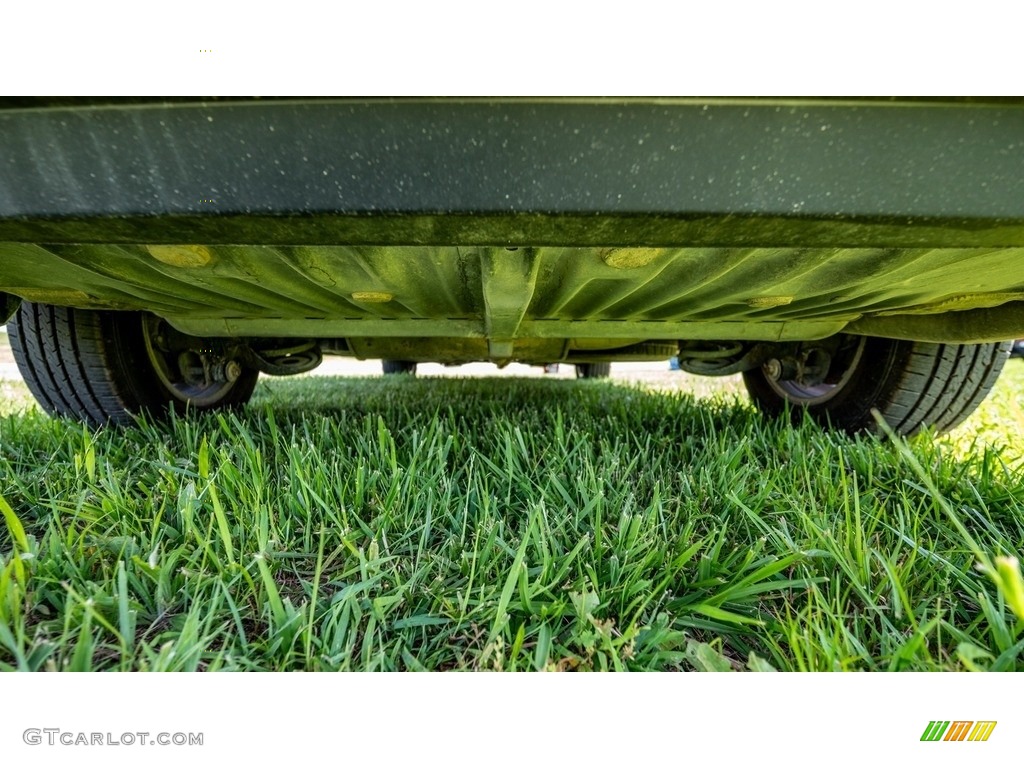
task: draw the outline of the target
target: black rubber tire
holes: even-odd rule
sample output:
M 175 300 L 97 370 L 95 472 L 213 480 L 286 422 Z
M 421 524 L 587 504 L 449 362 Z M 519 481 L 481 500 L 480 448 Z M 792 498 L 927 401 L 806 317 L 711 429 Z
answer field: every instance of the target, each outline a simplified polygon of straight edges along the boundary
M 383 373 L 388 375 L 395 374 L 405 374 L 415 376 L 417 368 L 417 362 L 398 360 L 383 360 L 382 365 Z
M 852 433 L 863 432 L 879 434 L 881 430 L 870 411 L 875 408 L 897 434 L 912 435 L 925 428 L 934 428 L 938 433 L 951 430 L 965 420 L 980 404 L 995 383 L 1008 357 L 1011 342 L 988 343 L 975 345 L 941 344 L 893 340 L 871 337 L 865 339 L 859 359 L 849 367 L 849 377 L 829 392 L 825 401 L 810 404 L 798 397 L 787 397 L 780 393 L 761 368 L 743 373 L 744 383 L 756 406 L 773 417 L 782 414 L 788 405 L 794 422 L 808 416 L 820 424 Z
M 45 411 L 52 415 L 73 417 L 93 424 L 130 423 L 133 415 L 145 412 L 156 418 L 168 415 L 170 405 L 178 412 L 208 410 L 242 405 L 250 399 L 258 377 L 258 371 L 247 367 L 219 401 L 199 407 L 182 400 L 160 381 L 146 350 L 141 313 L 86 310 L 23 302 L 8 326 L 9 339 L 16 362 L 29 389 Z
M 610 376 L 611 368 L 611 363 L 606 362 L 602 363 L 581 363 L 575 365 L 576 379 L 583 379 L 606 378 Z

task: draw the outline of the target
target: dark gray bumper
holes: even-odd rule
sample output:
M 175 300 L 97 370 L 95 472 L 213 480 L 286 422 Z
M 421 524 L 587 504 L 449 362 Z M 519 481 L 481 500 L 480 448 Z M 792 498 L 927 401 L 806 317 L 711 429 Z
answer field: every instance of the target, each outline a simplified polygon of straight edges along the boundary
M 175 242 L 263 244 L 777 246 L 915 247 L 1024 245 L 1024 103 L 645 100 L 590 102 L 559 101 L 301 100 L 60 104 L 26 109 L 23 101 L 0 113 L 0 242 Z

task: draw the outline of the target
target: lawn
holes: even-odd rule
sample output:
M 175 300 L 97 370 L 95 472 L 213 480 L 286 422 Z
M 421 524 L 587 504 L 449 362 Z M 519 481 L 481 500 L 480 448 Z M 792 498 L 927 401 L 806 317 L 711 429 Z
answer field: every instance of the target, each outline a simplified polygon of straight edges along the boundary
M 701 396 L 619 383 L 538 379 L 350 379 L 315 377 L 261 381 L 252 405 L 240 413 L 97 431 L 40 414 L 19 382 L 0 381 L 0 509 L 0 668 L 43 670 L 693 670 L 1024 670 L 1024 593 L 1008 555 L 1022 555 L 1024 541 L 1024 365 L 1014 359 L 983 409 L 950 437 L 892 441 L 836 436 L 807 424 L 798 428 L 762 421 L 743 397 L 728 390 Z

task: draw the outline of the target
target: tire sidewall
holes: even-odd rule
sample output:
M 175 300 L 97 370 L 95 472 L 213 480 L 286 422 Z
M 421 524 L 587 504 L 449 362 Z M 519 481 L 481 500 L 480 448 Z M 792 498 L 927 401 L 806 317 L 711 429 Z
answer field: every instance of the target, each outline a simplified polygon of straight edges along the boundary
M 799 423 L 807 417 L 823 425 L 837 427 L 851 432 L 874 428 L 876 423 L 871 412 L 873 408 L 883 413 L 893 401 L 893 393 L 903 382 L 904 374 L 915 346 L 913 342 L 867 337 L 860 357 L 845 383 L 827 401 L 805 405 L 794 399 L 788 399 L 774 388 L 761 368 L 745 372 L 743 376 L 747 390 L 760 408 L 770 415 L 781 416 L 788 410 L 793 423 Z

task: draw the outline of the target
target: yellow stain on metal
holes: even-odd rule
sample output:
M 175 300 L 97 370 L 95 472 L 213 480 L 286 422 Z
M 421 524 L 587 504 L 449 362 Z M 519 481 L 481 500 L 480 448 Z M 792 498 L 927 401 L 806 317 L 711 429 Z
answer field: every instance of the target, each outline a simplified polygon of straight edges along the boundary
M 393 294 L 385 292 L 363 291 L 359 292 L 354 292 L 350 295 L 354 301 L 365 303 L 385 303 L 390 301 L 394 298 Z
M 153 258 L 167 265 L 185 268 L 194 268 L 206 266 L 214 259 L 209 247 L 197 245 L 146 245 L 146 249 Z
M 646 266 L 656 260 L 667 251 L 662 248 L 617 248 L 601 250 L 600 254 L 602 259 L 608 266 L 618 269 L 631 269 Z
M 763 296 L 759 297 L 751 297 L 745 301 L 751 308 L 769 308 L 783 306 L 790 304 L 794 300 L 795 296 Z

